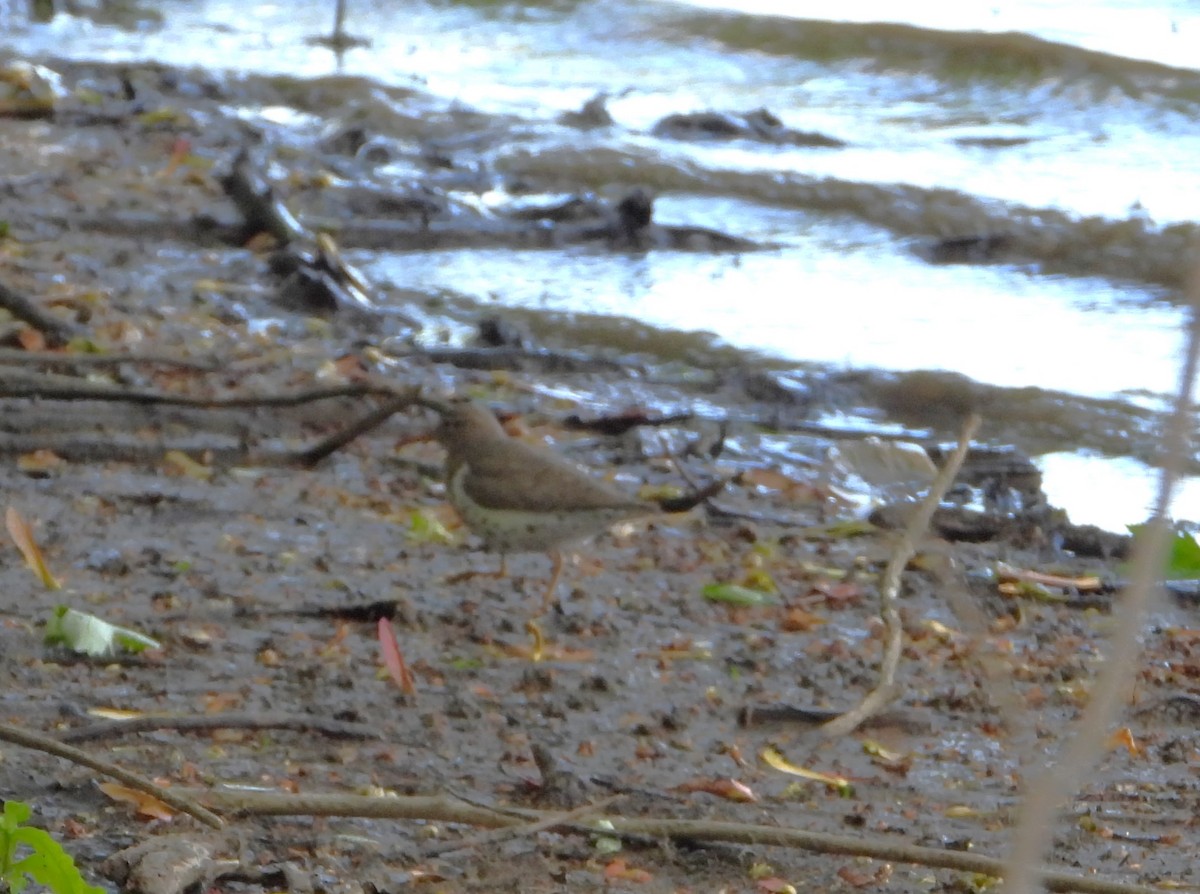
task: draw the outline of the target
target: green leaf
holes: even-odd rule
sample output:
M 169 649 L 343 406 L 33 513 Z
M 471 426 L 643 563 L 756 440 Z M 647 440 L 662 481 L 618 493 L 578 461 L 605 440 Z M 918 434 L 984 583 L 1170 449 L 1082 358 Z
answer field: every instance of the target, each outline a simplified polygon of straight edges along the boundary
M 22 802 L 8 801 L 5 805 L 3 818 L 0 818 L 0 879 L 13 894 L 21 894 L 30 881 L 48 888 L 55 894 L 103 894 L 103 888 L 88 885 L 81 876 L 70 855 L 45 831 L 22 825 L 31 815 L 31 808 Z M 27 849 L 29 853 L 17 860 L 17 849 Z
M 0 821 L 0 832 L 13 832 L 30 818 L 32 810 L 26 803 L 18 801 L 6 801 L 4 805 L 4 813 Z
M 407 536 L 409 540 L 419 543 L 426 543 L 449 544 L 455 542 L 455 536 L 434 516 L 430 513 L 420 509 L 414 509 L 410 514 Z
M 592 836 L 594 849 L 601 855 L 608 855 L 620 852 L 623 846 L 620 839 L 603 833 L 615 831 L 615 827 L 610 820 L 597 820 L 594 826 L 598 833 Z
M 112 624 L 96 616 L 74 610 L 66 606 L 57 606 L 47 625 L 44 640 L 47 644 L 62 644 L 77 652 L 97 657 L 111 656 L 121 651 L 139 653 L 148 649 L 157 649 L 162 647 L 158 641 L 137 631 Z
M 1200 545 L 1192 535 L 1181 531 L 1175 531 L 1170 545 L 1165 573 L 1165 577 L 1172 580 L 1200 578 Z M 1144 537 L 1147 531 L 1148 525 L 1132 525 L 1127 527 L 1135 538 Z
M 779 600 L 769 593 L 734 584 L 709 584 L 702 588 L 701 593 L 704 598 L 710 601 L 741 606 L 752 606 L 777 604 Z

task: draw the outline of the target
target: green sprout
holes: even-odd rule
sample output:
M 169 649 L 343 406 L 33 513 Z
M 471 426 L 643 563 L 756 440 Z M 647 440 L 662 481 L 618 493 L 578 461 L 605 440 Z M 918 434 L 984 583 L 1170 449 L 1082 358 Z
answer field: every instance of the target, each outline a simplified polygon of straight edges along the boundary
M 46 887 L 55 894 L 105 894 L 102 888 L 89 885 L 83 879 L 69 854 L 44 830 L 24 825 L 32 813 L 30 806 L 20 801 L 6 801 L 0 821 L 0 882 L 13 894 L 21 894 L 30 882 Z

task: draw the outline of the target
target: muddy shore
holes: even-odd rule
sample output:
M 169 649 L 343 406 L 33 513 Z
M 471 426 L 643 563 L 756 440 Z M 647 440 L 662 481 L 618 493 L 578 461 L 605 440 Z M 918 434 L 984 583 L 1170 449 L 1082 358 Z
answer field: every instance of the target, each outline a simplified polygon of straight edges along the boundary
M 8 396 L 0 435 L 10 470 L 7 502 L 29 520 L 63 591 L 43 592 L 12 548 L 0 569 L 4 722 L 64 736 L 104 708 L 192 717 L 232 712 L 313 720 L 314 729 L 183 731 L 170 726 L 81 744 L 177 787 L 255 786 L 278 792 L 452 794 L 485 804 L 569 808 L 610 797 L 613 814 L 756 822 L 1003 855 L 1023 781 L 1057 749 L 1086 699 L 1101 660 L 1112 590 L 1090 599 L 1068 588 L 1040 601 L 1007 597 L 996 584 L 996 564 L 1115 581 L 1124 574 L 1108 541 L 1086 558 L 1065 550 L 1050 506 L 968 541 L 930 537 L 904 580 L 904 695 L 881 723 L 834 741 L 773 708 L 847 709 L 872 686 L 881 654 L 876 585 L 895 538 L 886 527 L 847 534 L 823 468 L 830 435 L 804 426 L 811 401 L 856 400 L 860 391 L 794 389 L 763 372 L 661 367 L 630 350 L 598 352 L 589 341 L 545 343 L 525 331 L 491 352 L 433 332 L 425 320 L 453 310 L 469 330 L 481 315 L 439 295 L 405 294 L 375 282 L 369 308 L 317 317 L 289 308 L 265 246 L 229 244 L 241 221 L 219 180 L 256 132 L 233 112 L 237 89 L 261 105 L 303 109 L 320 91 L 282 78 L 216 82 L 194 72 L 56 64 L 71 93 L 52 117 L 0 121 L 4 282 L 69 325 L 70 350 L 157 355 L 161 361 L 98 366 L 5 361 Z M 631 841 L 613 855 L 585 837 L 544 831 L 486 846 L 444 847 L 479 831 L 457 824 L 342 818 L 241 817 L 213 853 L 245 869 L 289 865 L 288 887 L 391 891 L 430 879 L 434 890 L 762 890 L 765 878 L 813 891 L 875 886 L 910 892 L 965 884 L 956 872 L 772 847 Z M 597 537 L 568 568 L 558 609 L 537 619 L 542 647 L 528 630 L 550 564 L 541 555 L 513 556 L 507 579 L 463 576 L 495 565 L 446 508 L 429 412 L 403 411 L 309 469 L 285 459 L 377 405 L 378 397 L 352 396 L 281 406 L 201 408 L 85 398 L 88 387 L 210 398 L 287 394 L 352 381 L 365 370 L 436 393 L 467 393 L 507 411 L 513 431 L 605 471 L 626 488 L 682 486 L 673 455 L 698 479 L 734 478 L 712 506 Z M 1195 627 L 1191 606 L 1165 602 L 1154 617 L 1127 722 L 1137 749 L 1114 747 L 1061 817 L 1052 845 L 1056 866 L 1126 882 L 1195 884 Z M 194 827 L 188 819 L 149 820 L 98 790 L 92 772 L 6 745 L 0 761 L 0 793 L 35 805 L 36 819 L 73 853 L 90 881 L 114 888 L 100 864 L 121 848 Z M 300 219 L 366 217 L 361 191 L 327 181 L 338 149 L 319 138 L 281 148 L 275 134 L 270 177 Z M 149 655 L 94 662 L 42 644 L 41 625 L 59 603 L 147 632 L 164 645 Z M 632 381 L 682 420 L 610 434 L 567 424 L 630 410 L 622 395 Z M 375 621 L 392 618 L 418 693 L 404 696 L 380 671 Z M 432 241 L 453 211 L 388 198 L 399 232 Z M 849 780 L 850 790 L 797 780 L 761 760 L 769 748 L 796 764 Z M 923 407 L 945 437 L 970 406 L 930 402 Z M 706 598 L 721 583 L 764 594 L 763 605 L 743 605 Z M 0 332 L 14 348 L 43 348 L 27 325 L 14 321 Z M 315 724 L 330 719 L 369 728 L 369 738 L 334 738 Z M 430 159 L 425 198 L 461 172 Z M 785 472 L 761 457 L 783 437 L 794 460 Z M 545 756 L 572 782 L 566 800 L 547 777 Z M 463 121 L 416 122 L 449 134 Z

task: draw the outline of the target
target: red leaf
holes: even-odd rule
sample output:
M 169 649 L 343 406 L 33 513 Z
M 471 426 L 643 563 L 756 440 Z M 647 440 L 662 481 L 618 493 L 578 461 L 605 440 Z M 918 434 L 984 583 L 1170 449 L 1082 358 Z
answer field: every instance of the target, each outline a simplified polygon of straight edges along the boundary
M 401 652 L 395 635 L 389 620 L 382 616 L 378 622 L 378 637 L 381 649 L 383 663 L 390 677 L 396 684 L 402 693 L 412 696 L 416 695 L 415 679 L 408 668 Z

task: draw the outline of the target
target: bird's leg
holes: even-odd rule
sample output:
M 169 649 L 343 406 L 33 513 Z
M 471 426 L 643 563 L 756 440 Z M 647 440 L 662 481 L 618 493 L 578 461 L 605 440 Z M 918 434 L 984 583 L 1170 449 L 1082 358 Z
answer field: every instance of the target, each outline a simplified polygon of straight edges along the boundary
M 550 553 L 553 563 L 552 573 L 543 599 L 542 610 L 542 614 L 550 609 L 554 602 L 555 591 L 562 572 L 564 561 L 562 552 L 556 548 Z

